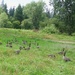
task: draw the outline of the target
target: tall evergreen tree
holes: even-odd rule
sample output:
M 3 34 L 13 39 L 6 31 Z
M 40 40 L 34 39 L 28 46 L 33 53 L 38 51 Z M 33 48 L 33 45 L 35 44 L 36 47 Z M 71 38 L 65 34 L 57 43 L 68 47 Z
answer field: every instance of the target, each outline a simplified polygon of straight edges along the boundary
M 3 11 L 3 10 L 1 6 L 0 7 L 0 15 Z
M 9 16 L 12 16 L 13 18 L 14 14 L 15 9 L 14 8 L 10 8 L 9 11 Z
M 8 14 L 7 4 L 4 4 L 3 9 L 6 14 Z
M 17 8 L 16 7 L 15 15 L 15 19 L 20 21 L 20 24 L 23 19 L 23 14 L 21 5 L 19 4 Z

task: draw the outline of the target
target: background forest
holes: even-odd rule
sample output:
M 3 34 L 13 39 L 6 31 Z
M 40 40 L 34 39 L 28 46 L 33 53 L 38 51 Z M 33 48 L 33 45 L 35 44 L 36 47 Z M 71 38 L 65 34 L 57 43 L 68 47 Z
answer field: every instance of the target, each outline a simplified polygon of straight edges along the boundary
M 49 5 L 53 7 L 53 8 L 51 11 L 50 9 L 46 4 L 46 3 L 41 0 L 42 1 L 34 2 L 34 1 L 24 6 L 22 6 L 19 4 L 17 8 L 13 8 L 15 7 L 9 9 L 9 11 L 7 8 L 7 4 L 2 3 L 0 6 L 0 28 L 8 28 L 23 29 L 33 29 L 42 30 L 43 32 L 50 33 L 65 33 L 69 35 L 73 35 L 75 32 L 75 0 L 51 0 L 49 1 Z

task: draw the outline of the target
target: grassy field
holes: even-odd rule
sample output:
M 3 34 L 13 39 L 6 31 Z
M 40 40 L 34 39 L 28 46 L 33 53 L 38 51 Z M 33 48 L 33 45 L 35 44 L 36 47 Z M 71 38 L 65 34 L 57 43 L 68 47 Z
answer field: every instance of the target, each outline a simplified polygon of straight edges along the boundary
M 58 35 L 50 34 L 50 35 L 42 33 L 43 32 L 34 32 L 30 30 L 24 30 L 8 29 L 0 29 L 0 42 L 3 44 L 0 44 L 0 75 L 75 75 L 75 42 L 74 44 L 75 40 L 75 36 Z M 67 55 L 65 55 L 71 59 L 71 60 L 72 61 L 68 62 L 63 61 L 62 57 L 64 56 L 58 54 L 58 52 L 59 52 L 64 48 L 66 48 L 67 46 Z M 19 54 L 17 54 L 14 52 L 19 49 L 20 46 L 23 46 L 28 47 L 28 44 L 31 43 L 31 47 L 30 50 L 25 50 L 23 48 Z M 11 41 L 12 43 L 12 48 L 10 47 L 6 47 L 6 45 L 7 41 Z M 27 44 L 23 44 L 22 40 L 28 41 L 27 42 Z M 56 56 L 54 57 L 50 57 L 47 55 L 52 54 Z M 39 43 L 39 47 L 38 49 L 36 43 Z M 16 42 L 15 40 L 16 38 Z

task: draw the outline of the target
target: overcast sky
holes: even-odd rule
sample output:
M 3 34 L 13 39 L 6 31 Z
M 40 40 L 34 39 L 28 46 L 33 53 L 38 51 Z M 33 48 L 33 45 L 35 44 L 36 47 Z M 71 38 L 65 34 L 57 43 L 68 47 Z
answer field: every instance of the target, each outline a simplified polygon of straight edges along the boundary
M 8 9 L 11 7 L 17 7 L 19 3 L 20 4 L 23 6 L 24 4 L 24 6 L 28 3 L 33 2 L 31 1 L 36 1 L 36 2 L 40 0 L 4 0 L 4 3 L 6 3 L 8 7 Z M 49 4 L 49 0 L 42 0 L 45 1 L 46 4 L 48 5 Z M 2 1 L 3 0 L 0 0 L 0 5 Z

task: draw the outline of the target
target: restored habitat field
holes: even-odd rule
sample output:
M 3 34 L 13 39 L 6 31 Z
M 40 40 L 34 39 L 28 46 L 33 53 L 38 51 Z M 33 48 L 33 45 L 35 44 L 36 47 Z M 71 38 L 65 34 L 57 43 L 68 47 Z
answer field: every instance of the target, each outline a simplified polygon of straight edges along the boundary
M 75 36 L 58 35 L 54 34 L 46 34 L 42 32 L 38 31 L 35 32 L 31 30 L 24 30 L 8 29 L 0 29 L 0 75 L 75 75 L 75 42 L 74 44 L 75 40 Z M 58 53 L 61 52 L 63 49 L 64 48 L 66 52 L 67 50 L 66 57 L 70 58 L 71 61 L 67 61 L 67 63 L 63 58 L 63 54 Z

